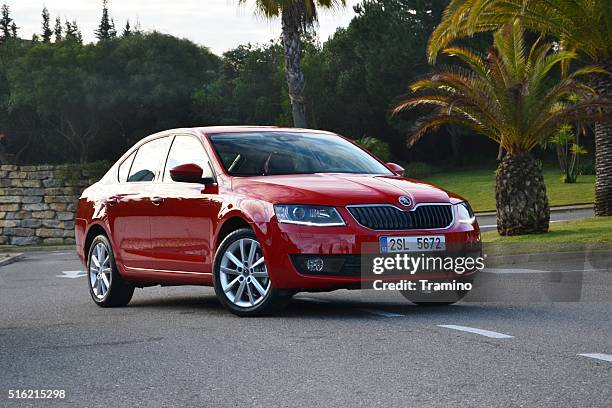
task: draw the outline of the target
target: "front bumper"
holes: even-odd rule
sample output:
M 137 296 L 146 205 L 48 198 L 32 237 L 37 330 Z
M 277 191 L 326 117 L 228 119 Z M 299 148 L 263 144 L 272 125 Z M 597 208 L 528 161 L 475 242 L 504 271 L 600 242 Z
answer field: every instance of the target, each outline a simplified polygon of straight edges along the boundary
M 336 227 L 317 227 L 271 222 L 258 226 L 258 234 L 270 276 L 275 286 L 280 289 L 309 290 L 326 290 L 342 288 L 358 288 L 367 280 L 381 279 L 381 276 L 367 276 L 362 267 L 364 248 L 377 247 L 380 236 L 433 235 L 445 235 L 447 247 L 452 247 L 457 254 L 468 254 L 473 255 L 480 252 L 480 232 L 477 224 L 466 224 L 456 223 L 442 230 L 374 231 L 360 225 L 352 219 L 345 219 L 348 225 Z M 454 275 L 446 272 L 432 272 L 404 275 L 396 274 L 384 276 L 384 280 L 416 280 L 423 279 L 440 280 L 452 278 L 464 278 L 473 277 L 474 271 Z M 304 255 L 320 255 L 324 258 L 342 264 L 338 271 L 321 273 L 309 272 L 304 269 Z

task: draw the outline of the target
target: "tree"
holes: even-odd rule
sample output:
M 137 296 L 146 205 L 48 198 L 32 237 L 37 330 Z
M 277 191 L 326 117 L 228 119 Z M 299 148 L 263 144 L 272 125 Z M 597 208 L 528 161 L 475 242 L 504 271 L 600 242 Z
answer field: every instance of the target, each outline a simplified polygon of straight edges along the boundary
M 41 37 L 43 43 L 50 43 L 51 41 L 51 37 L 53 33 L 50 27 L 50 15 L 48 9 L 44 6 L 42 13 L 42 33 Z
M 443 155 L 445 150 L 433 145 L 433 139 L 427 140 L 407 152 L 405 144 L 405 134 L 417 118 L 417 114 L 403 114 L 400 118 L 389 115 L 389 108 L 399 94 L 403 93 L 411 82 L 429 71 L 426 50 L 429 34 L 439 22 L 445 5 L 438 0 L 367 0 L 354 8 L 356 15 L 346 28 L 340 28 L 322 47 L 306 42 L 303 63 L 307 83 L 306 96 L 309 117 L 314 127 L 330 129 L 355 139 L 365 135 L 382 139 L 391 145 L 391 150 L 396 158 L 405 161 L 407 153 L 421 160 Z
M 304 92 L 305 84 L 301 61 L 302 57 L 302 44 L 301 39 L 302 35 L 311 30 L 317 22 L 317 8 L 331 8 L 345 5 L 347 0 L 256 0 L 256 13 L 270 19 L 280 16 L 282 25 L 282 42 L 285 53 L 285 66 L 289 97 L 291 102 L 294 126 L 299 127 L 307 127 L 306 105 Z M 247 0 L 237 0 L 243 5 Z
M 7 4 L 3 4 L 1 9 L 0 26 L 0 44 L 6 42 L 6 40 L 12 37 L 11 29 L 11 25 L 13 20 L 10 16 L 10 9 Z
M 17 27 L 16 23 L 13 21 L 11 24 L 11 34 L 12 38 L 17 38 L 18 36 L 18 31 L 19 27 Z
M 55 21 L 54 32 L 55 41 L 56 43 L 62 41 L 63 28 L 62 25 L 60 17 L 57 17 Z
M 489 31 L 518 16 L 527 28 L 556 36 L 564 49 L 578 50 L 594 64 L 605 68 L 608 72 L 612 72 L 612 2 L 608 0 L 555 0 L 453 0 L 446 9 L 444 19 L 432 35 L 428 52 L 432 62 L 439 50 L 457 38 L 469 36 L 476 32 Z M 595 215 L 612 215 L 612 124 L 599 122 L 595 126 L 596 168 Z M 612 76 L 608 73 L 594 74 L 591 79 L 593 86 L 602 97 L 612 97 Z
M 109 33 L 110 38 L 116 38 L 117 34 L 117 32 L 115 26 L 114 19 L 111 18 L 110 28 Z
M 73 22 L 67 21 L 65 23 L 65 37 L 64 37 L 66 41 L 70 41 L 82 44 L 82 35 L 76 20 L 71 21 Z
M 108 4 L 108 0 L 103 0 L 103 4 L 102 15 L 100 23 L 98 27 L 95 31 L 96 38 L 100 41 L 104 41 L 109 40 L 115 37 L 116 33 L 113 20 L 109 17 Z
M 132 35 L 132 32 L 130 23 L 129 19 L 128 19 L 123 30 L 122 35 L 124 37 L 128 37 Z
M 499 143 L 507 152 L 497 169 L 496 188 L 497 228 L 500 235 L 517 235 L 530 233 L 547 232 L 549 223 L 549 210 L 542 170 L 530 152 L 535 147 L 547 140 L 565 123 L 603 119 L 601 107 L 612 107 L 612 102 L 596 95 L 593 89 L 577 80 L 579 76 L 602 72 L 601 68 L 585 67 L 559 79 L 546 78 L 550 71 L 560 64 L 567 64 L 576 58 L 576 53 L 569 51 L 551 52 L 553 45 L 538 39 L 527 51 L 523 31 L 518 20 L 494 33 L 494 46 L 484 57 L 469 48 L 455 47 L 444 48 L 443 53 L 460 59 L 470 68 L 456 67 L 437 72 L 411 85 L 413 93 L 404 98 L 395 108 L 396 112 L 422 105 L 438 107 L 433 113 L 423 118 L 408 140 L 412 144 L 428 131 L 445 124 L 461 124 Z
M 579 155 L 586 154 L 586 150 L 579 144 L 578 133 L 574 131 L 574 126 L 566 124 L 560 127 L 556 134 L 555 134 L 550 138 L 549 142 L 556 146 L 557 155 L 561 171 L 563 172 L 562 180 L 566 183 L 576 183 L 579 171 L 578 165 L 579 163 Z M 585 130 L 579 128 L 579 132 Z
M 111 157 L 116 156 L 142 137 L 163 129 L 179 127 L 197 126 L 209 123 L 202 119 L 208 112 L 200 112 L 194 107 L 193 96 L 195 90 L 214 81 L 220 63 L 219 58 L 207 49 L 187 40 L 155 32 L 118 39 L 110 43 L 95 45 L 95 58 L 90 66 L 95 67 L 96 88 L 100 95 L 98 108 L 106 128 L 105 132 L 114 142 L 103 146 Z
M 85 46 L 72 42 L 62 42 L 58 44 L 39 44 L 32 47 L 9 68 L 9 81 L 11 85 L 11 105 L 16 108 L 32 107 L 46 126 L 68 143 L 82 163 L 88 160 L 91 144 L 95 142 L 100 130 L 100 91 L 95 87 L 96 81 L 91 69 L 86 69 L 91 60 L 91 46 Z

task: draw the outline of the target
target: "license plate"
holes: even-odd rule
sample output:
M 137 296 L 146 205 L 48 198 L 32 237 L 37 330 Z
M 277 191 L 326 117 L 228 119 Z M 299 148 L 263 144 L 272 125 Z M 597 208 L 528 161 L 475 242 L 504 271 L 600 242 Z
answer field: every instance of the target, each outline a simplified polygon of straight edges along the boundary
M 444 251 L 446 248 L 444 235 L 439 235 L 435 236 L 384 236 L 379 238 L 381 253 L 404 252 L 415 252 L 438 251 Z

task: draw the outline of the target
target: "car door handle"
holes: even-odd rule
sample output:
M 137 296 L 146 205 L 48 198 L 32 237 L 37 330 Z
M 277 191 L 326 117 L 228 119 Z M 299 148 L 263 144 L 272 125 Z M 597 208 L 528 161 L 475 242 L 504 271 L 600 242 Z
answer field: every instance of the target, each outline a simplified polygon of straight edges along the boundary
M 163 203 L 164 199 L 161 197 L 152 197 L 150 200 L 152 204 L 157 206 Z
M 106 199 L 106 203 L 110 205 L 114 205 L 119 203 L 121 198 L 120 196 L 111 196 Z

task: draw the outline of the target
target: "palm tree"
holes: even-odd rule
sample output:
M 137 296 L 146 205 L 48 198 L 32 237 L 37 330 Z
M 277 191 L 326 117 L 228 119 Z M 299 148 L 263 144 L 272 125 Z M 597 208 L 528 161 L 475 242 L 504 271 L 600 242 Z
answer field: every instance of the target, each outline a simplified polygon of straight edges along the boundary
M 498 232 L 502 235 L 515 235 L 548 231 L 549 221 L 549 206 L 541 167 L 530 152 L 534 148 L 550 138 L 563 124 L 602 118 L 601 107 L 612 107 L 610 102 L 597 96 L 593 89 L 577 80 L 578 76 L 602 72 L 601 68 L 585 67 L 556 80 L 547 77 L 548 72 L 559 64 L 566 63 L 576 58 L 576 53 L 569 51 L 552 52 L 554 46 L 539 39 L 527 51 L 522 26 L 517 20 L 494 33 L 494 45 L 485 57 L 468 48 L 456 47 L 445 48 L 442 52 L 460 59 L 467 67 L 452 67 L 433 74 L 411 85 L 412 93 L 403 98 L 395 108 L 395 113 L 424 104 L 436 107 L 433 113 L 418 122 L 408 142 L 412 145 L 427 132 L 444 124 L 457 124 L 466 126 L 500 144 L 508 152 L 499 165 L 496 178 L 496 199 Z
M 301 35 L 314 27 L 317 21 L 317 8 L 333 8 L 346 5 L 346 0 L 256 0 L 256 13 L 270 19 L 280 16 L 282 24 L 282 41 L 285 53 L 286 73 L 289 95 L 292 107 L 294 127 L 307 127 L 307 121 L 304 96 L 305 81 L 301 65 Z M 248 0 L 238 0 L 239 4 L 244 4 Z
M 434 61 L 439 51 L 458 38 L 472 35 L 477 32 L 488 31 L 495 29 L 519 16 L 526 28 L 556 36 L 560 41 L 562 48 L 579 51 L 594 64 L 612 72 L 612 1 L 608 0 L 452 0 L 445 11 L 443 20 L 431 36 L 428 52 L 430 60 Z M 612 215 L 612 124 L 599 122 L 595 126 L 596 166 L 596 182 L 595 215 Z M 603 73 L 591 76 L 591 82 L 599 94 L 605 97 L 612 97 L 612 76 Z

